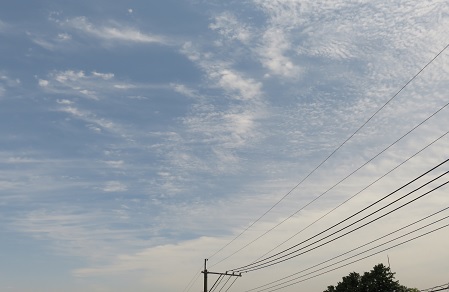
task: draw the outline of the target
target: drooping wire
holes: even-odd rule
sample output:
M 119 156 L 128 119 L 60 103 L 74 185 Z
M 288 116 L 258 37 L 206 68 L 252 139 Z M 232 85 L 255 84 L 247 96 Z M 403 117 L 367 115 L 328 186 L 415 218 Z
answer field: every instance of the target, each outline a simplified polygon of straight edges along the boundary
M 234 281 L 231 283 L 231 285 L 223 292 L 228 292 L 229 290 L 234 284 L 238 278 L 239 277 L 235 277 Z
M 395 98 L 412 82 L 431 64 L 449 47 L 449 44 L 448 44 L 440 51 L 423 67 L 408 81 L 385 103 L 373 114 L 353 133 L 330 154 L 309 173 L 297 184 L 272 206 L 265 212 L 229 242 L 219 249 L 213 254 L 208 258 L 210 259 L 217 255 L 220 252 L 244 234 L 248 230 L 269 213 L 306 180 L 312 175 L 325 163 L 362 129 L 382 110 Z
M 193 286 L 196 281 L 197 281 L 201 274 L 201 272 L 202 266 L 197 273 L 193 276 L 189 283 L 183 290 L 183 292 L 189 292 Z
M 299 256 L 323 246 L 328 244 L 351 233 L 356 231 L 384 217 L 429 194 L 438 189 L 449 183 L 449 181 L 446 182 L 431 190 L 404 204 L 364 224 L 354 229 L 327 241 L 317 246 L 311 248 L 305 251 L 298 254 L 297 253 L 302 250 L 331 236 L 353 225 L 352 224 L 341 229 L 323 238 L 305 246 L 278 258 L 256 266 L 240 270 L 238 272 L 250 272 L 262 269 L 273 266 Z M 362 220 L 370 216 L 379 211 L 375 211 L 375 212 L 363 218 Z M 446 175 L 449 171 L 445 173 Z M 354 224 L 358 222 L 357 220 Z
M 270 290 L 266 289 L 264 290 L 268 290 L 268 292 L 272 292 L 287 288 L 300 283 L 323 275 L 344 267 L 348 266 L 352 264 L 366 259 L 386 251 L 397 247 L 425 236 L 449 226 L 449 224 L 446 224 L 446 225 L 439 227 L 420 235 L 404 241 L 392 246 L 363 257 L 342 265 L 320 273 L 309 277 L 308 278 L 291 283 L 278 288 L 272 289 Z M 325 269 L 333 265 L 328 266 L 317 270 L 313 272 L 317 272 L 324 269 Z M 357 255 L 351 257 L 345 260 L 347 260 L 356 257 Z M 300 278 L 302 277 L 298 277 L 298 279 Z M 362 253 L 358 254 L 359 255 Z
M 332 258 L 324 261 L 318 264 L 316 264 L 310 267 L 294 273 L 282 278 L 263 285 L 246 291 L 244 292 L 249 292 L 266 287 L 271 285 L 293 277 L 304 272 L 312 269 L 334 260 L 355 251 L 378 241 L 387 237 L 419 223 L 439 214 L 449 209 L 449 206 L 443 209 L 416 221 L 398 229 L 383 236 L 355 248 L 339 255 Z M 445 219 L 449 218 L 449 215 L 443 218 L 433 222 L 433 223 L 426 225 L 427 226 L 434 224 Z M 285 283 L 290 282 L 291 280 L 284 282 Z
M 448 106 L 449 106 L 449 102 L 448 102 L 431 115 L 429 116 L 414 127 L 384 149 L 373 157 L 364 163 L 356 169 L 339 181 L 318 196 L 316 197 L 289 216 L 284 219 L 245 245 L 229 255 L 214 264 L 213 266 L 217 265 L 238 253 L 266 235 L 296 215 L 301 211 L 312 204 L 333 189 L 352 176 L 375 159 L 407 136 L 421 126 L 440 112 Z M 346 200 L 342 205 L 347 202 Z
M 266 256 L 278 248 L 294 238 L 315 224 L 323 219 L 327 216 L 332 213 L 345 204 L 382 179 L 394 171 L 419 154 L 440 140 L 448 134 L 449 134 L 449 130 L 442 135 L 433 141 L 399 164 L 381 176 L 359 191 L 326 213 L 302 229 L 267 252 L 253 261 L 252 264 L 258 261 Z
M 220 289 L 219 292 L 220 292 L 225 288 L 227 284 L 230 280 L 232 277 L 233 276 L 228 276 L 228 278 Z
M 212 292 L 216 290 L 216 289 L 220 284 L 223 278 L 223 275 L 219 275 L 219 276 L 213 285 L 209 290 L 209 292 Z
M 324 233 L 346 221 L 350 219 L 371 207 L 375 205 L 401 190 L 420 179 L 423 177 L 449 161 L 449 158 L 441 163 L 427 171 L 422 174 L 394 191 L 390 193 L 373 203 L 343 220 L 339 222 L 319 233 L 293 246 L 275 254 L 271 256 L 244 266 L 237 268 L 231 270 L 241 272 L 249 267 L 252 267 L 256 265 L 278 256 L 316 237 Z
M 434 287 L 421 290 L 419 291 L 424 292 L 434 292 L 438 291 L 449 290 L 449 283 L 441 285 L 439 285 Z

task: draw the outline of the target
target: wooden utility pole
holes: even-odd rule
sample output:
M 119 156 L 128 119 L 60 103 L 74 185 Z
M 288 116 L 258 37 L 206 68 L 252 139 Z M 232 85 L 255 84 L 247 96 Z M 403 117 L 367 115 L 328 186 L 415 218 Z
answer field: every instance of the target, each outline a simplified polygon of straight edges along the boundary
M 208 289 L 208 274 L 211 274 L 223 276 L 229 276 L 240 277 L 242 276 L 241 273 L 232 273 L 224 272 L 226 273 L 209 272 L 207 269 L 207 263 L 208 259 L 205 259 L 204 262 L 204 271 L 201 272 L 204 274 L 204 292 L 209 292 Z

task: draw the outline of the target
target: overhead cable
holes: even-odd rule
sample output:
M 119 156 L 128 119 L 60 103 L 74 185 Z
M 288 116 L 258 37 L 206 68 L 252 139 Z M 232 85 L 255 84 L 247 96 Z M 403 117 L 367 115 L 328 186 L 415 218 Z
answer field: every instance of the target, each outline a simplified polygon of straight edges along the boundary
M 448 106 L 449 106 L 449 102 L 448 102 L 432 114 L 408 131 L 398 139 L 392 143 L 380 152 L 370 159 L 339 181 L 325 191 L 297 210 L 292 214 L 281 221 L 271 228 L 266 231 L 256 238 L 234 252 L 217 262 L 211 266 L 214 266 L 224 261 L 238 253 L 260 239 L 290 219 L 322 197 L 337 186 L 352 176 L 376 158 L 385 152 L 404 138 L 421 126 L 440 112 Z
M 316 246 L 312 247 L 311 246 L 319 242 L 330 237 L 364 219 L 379 211 L 379 210 L 374 212 L 363 218 L 327 236 L 305 246 L 284 255 L 266 262 L 259 264 L 255 266 L 242 269 L 237 271 L 241 273 L 244 272 L 250 272 L 270 267 L 297 257 L 311 251 L 335 241 L 364 227 L 394 212 L 425 196 L 440 188 L 449 183 L 448 181 L 431 190 L 404 204 L 374 219 L 343 234 L 329 240 Z M 303 250 L 309 247 L 311 248 L 298 254 L 302 250 Z M 446 175 L 449 171 L 445 173 Z
M 222 274 L 220 275 L 219 276 L 213 285 L 209 290 L 209 292 L 214 292 L 216 289 L 220 284 L 223 279 L 224 274 L 223 276 Z
M 232 276 L 228 276 L 228 278 L 225 282 L 221 288 L 218 292 L 222 292 L 222 291 L 226 286 L 229 281 L 230 281 L 231 277 Z
M 421 290 L 419 291 L 424 292 L 434 292 L 438 291 L 449 290 L 449 283 L 447 284 L 445 284 L 437 286 L 434 287 Z
M 198 279 L 201 275 L 201 273 L 202 267 L 201 267 L 198 272 L 194 275 L 188 284 L 182 291 L 183 292 L 189 292 L 192 288 L 194 284 Z
M 293 280 L 283 281 L 287 279 L 288 279 L 312 269 L 332 261 L 362 248 L 376 242 L 388 237 L 392 235 L 424 221 L 441 213 L 449 209 L 449 206 L 443 209 L 409 224 L 369 242 L 359 246 L 346 252 L 314 265 L 310 267 L 294 273 L 280 279 L 271 282 L 246 291 L 244 292 L 249 292 L 263 288 L 268 286 L 272 286 L 274 284 L 279 282 L 284 281 L 283 283 L 287 283 Z M 449 216 L 446 216 L 431 223 L 417 229 L 414 232 L 439 222 L 445 219 L 449 218 Z M 298 279 L 298 277 L 293 279 Z
M 449 130 L 442 135 L 423 148 L 418 151 L 414 154 L 406 159 L 396 166 L 381 176 L 359 191 L 326 213 L 302 229 L 267 252 L 251 263 L 253 263 L 263 258 L 278 248 L 294 238 L 315 224 L 320 221 L 333 212 L 348 202 L 379 181 L 409 161 L 428 148 L 447 135 L 449 132 Z
M 224 292 L 228 292 L 229 290 L 234 284 L 238 278 L 239 277 L 233 277 L 235 278 L 231 284 Z
M 395 98 L 412 82 L 431 64 L 449 47 L 448 43 L 442 50 L 423 67 L 407 82 L 389 99 L 373 114 L 353 133 L 330 154 L 309 173 L 297 184 L 280 199 L 265 212 L 229 242 L 219 249 L 213 254 L 209 258 L 209 259 L 214 257 L 224 249 L 227 247 L 241 236 L 248 230 L 268 214 L 288 196 L 305 181 L 312 175 L 325 163 L 362 129 L 382 110 Z
M 276 257 L 314 238 L 326 232 L 357 215 L 382 201 L 401 190 L 420 179 L 423 177 L 449 161 L 449 158 L 443 162 L 432 168 L 404 185 L 392 192 L 366 207 L 343 220 L 326 229 L 311 237 L 293 246 L 275 254 L 269 257 L 265 258 L 244 266 L 237 268 L 231 270 L 235 271 L 240 271 L 247 268 L 266 261 L 269 259 Z M 415 191 L 419 189 L 418 187 Z
M 402 245 L 433 233 L 442 229 L 447 228 L 449 224 L 439 227 L 420 235 L 414 237 L 394 245 L 371 254 L 342 265 L 322 272 L 318 274 L 312 275 L 304 279 L 288 284 L 283 284 L 283 286 L 271 289 L 272 288 L 266 289 L 259 291 L 263 291 L 272 292 L 287 288 L 305 281 L 318 277 L 336 270 L 350 265 L 357 262 L 364 260 L 368 258 L 384 252 Z M 318 272 L 336 264 L 333 264 L 328 266 L 314 271 L 313 273 Z M 345 260 L 350 259 L 359 255 L 363 253 L 359 254 L 351 257 Z M 307 276 L 311 274 L 312 273 L 302 276 L 297 279 Z M 338 262 L 341 263 L 342 261 Z

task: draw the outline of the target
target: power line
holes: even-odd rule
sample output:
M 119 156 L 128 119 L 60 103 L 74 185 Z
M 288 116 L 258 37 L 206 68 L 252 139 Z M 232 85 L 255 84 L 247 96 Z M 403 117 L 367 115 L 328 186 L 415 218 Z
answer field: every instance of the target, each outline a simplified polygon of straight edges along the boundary
M 201 275 L 201 273 L 202 267 L 200 267 L 198 272 L 193 276 L 189 283 L 183 290 L 183 292 L 189 292 L 193 286 L 194 284 L 198 279 Z
M 248 269 L 264 265 L 267 263 L 275 261 L 285 257 L 291 254 L 292 252 L 286 255 L 280 256 L 282 254 L 299 246 L 304 243 L 313 239 L 337 226 L 346 221 L 354 217 L 362 212 L 384 200 L 394 194 L 420 179 L 423 177 L 449 161 L 448 159 L 434 167 L 392 192 L 380 199 L 366 207 L 343 220 L 326 229 L 311 237 L 293 246 L 266 258 L 238 268 L 232 269 L 233 271 L 237 271 L 242 272 Z M 391 205 L 401 199 L 411 194 L 432 182 L 436 180 L 434 179 L 430 181 L 402 197 L 374 212 L 339 230 L 319 240 L 320 241 L 329 237 L 361 221 L 385 208 Z M 449 171 L 439 176 L 437 179 L 441 177 L 449 172 Z M 313 242 L 316 243 L 317 241 Z
M 449 106 L 449 101 L 435 112 L 429 116 L 403 135 L 398 139 L 392 143 L 383 150 L 370 159 L 339 181 L 322 193 L 296 211 L 295 212 L 278 223 L 253 240 L 246 244 L 242 247 L 216 263 L 212 267 L 226 260 L 241 251 L 272 231 L 291 218 L 296 215 L 301 211 L 312 204 L 340 184 L 353 175 L 372 161 L 379 156 L 385 152 L 404 138 L 421 126 L 440 112 L 448 106 Z M 344 203 L 340 205 L 340 206 L 347 202 L 346 200 Z
M 235 277 L 235 278 L 231 284 L 224 292 L 228 292 L 229 290 L 234 284 L 238 278 L 239 277 Z
M 311 251 L 328 244 L 360 229 L 386 216 L 417 200 L 440 188 L 449 183 L 449 180 L 441 185 L 406 203 L 392 210 L 387 213 L 380 216 L 354 229 L 327 241 L 317 246 L 311 248 L 305 251 L 298 254 L 294 254 L 304 249 L 313 245 L 314 244 L 319 242 L 353 225 L 352 224 L 341 229 L 323 238 L 296 250 L 278 258 L 256 266 L 240 270 L 238 272 L 250 272 L 266 268 L 286 261 L 297 257 Z M 369 216 L 377 212 L 377 211 L 369 215 Z
M 404 85 L 385 103 L 373 114 L 353 133 L 342 143 L 329 155 L 320 163 L 298 183 L 279 200 L 258 218 L 240 233 L 229 242 L 208 258 L 212 258 L 236 240 L 274 209 L 278 205 L 297 188 L 312 175 L 338 151 L 364 127 L 382 110 L 395 98 L 412 82 L 431 64 L 449 47 L 448 43 L 442 50 L 423 67 Z
M 271 285 L 293 277 L 297 275 L 332 261 L 364 247 L 376 242 L 387 237 L 406 229 L 412 226 L 422 222 L 443 212 L 449 209 L 449 207 L 446 207 L 432 214 L 418 220 L 380 237 L 362 245 L 355 248 L 332 258 L 319 263 L 295 273 L 291 274 L 288 276 L 282 278 L 263 285 L 246 291 L 244 292 L 249 292 L 266 287 Z M 419 230 L 439 222 L 445 219 L 449 218 L 449 216 L 445 217 L 437 220 L 431 223 L 417 229 L 415 231 Z M 286 283 L 292 281 L 291 280 L 283 282 Z M 294 280 L 299 278 L 294 278 Z
M 449 290 L 449 283 L 447 284 L 445 284 L 434 287 L 421 290 L 419 291 L 424 292 L 434 292 L 438 291 Z
M 223 279 L 223 276 L 225 275 L 219 275 L 219 276 L 216 281 L 213 285 L 209 291 L 210 292 L 214 292 L 216 289 L 220 284 Z
M 348 202 L 379 181 L 397 169 L 416 156 L 428 148 L 447 135 L 449 131 L 448 131 L 442 135 L 411 156 L 381 176 L 359 191 L 326 213 L 293 235 L 264 254 L 251 263 L 253 263 L 268 255 L 270 253 L 289 241 L 315 224 Z
M 226 288 L 225 287 L 230 280 L 231 278 L 231 276 L 228 276 L 228 278 L 225 282 L 222 287 L 219 291 L 220 292 L 224 289 L 222 288 Z
M 289 284 L 283 283 L 281 287 L 274 288 L 281 285 L 277 285 L 271 288 L 265 289 L 259 291 L 266 291 L 271 292 L 280 290 L 306 281 L 323 275 L 341 268 L 363 260 L 381 253 L 386 251 L 397 247 L 425 236 L 449 226 L 449 224 L 445 225 L 437 228 L 412 238 L 404 241 L 392 246 L 363 257 L 350 262 L 331 269 L 309 277 L 305 279 L 294 282 Z M 332 266 L 343 262 L 344 261 L 351 259 L 371 250 L 370 249 L 366 251 L 350 257 L 346 259 L 325 267 L 316 270 L 312 272 L 297 278 L 293 280 L 296 280 L 305 277 L 312 274 L 328 268 Z M 375 248 L 382 246 L 383 244 L 376 247 Z

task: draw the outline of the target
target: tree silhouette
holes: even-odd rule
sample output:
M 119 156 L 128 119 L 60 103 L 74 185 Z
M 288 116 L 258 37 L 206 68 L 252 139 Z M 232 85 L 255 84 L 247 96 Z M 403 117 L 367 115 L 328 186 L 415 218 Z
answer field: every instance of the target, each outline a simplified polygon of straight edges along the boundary
M 386 267 L 382 264 L 377 264 L 370 272 L 366 272 L 361 276 L 355 272 L 350 273 L 348 276 L 343 277 L 341 282 L 340 282 L 335 286 L 332 285 L 327 287 L 327 289 L 323 292 L 409 292 L 416 291 L 416 289 L 410 288 L 400 285 L 398 281 L 394 277 L 395 273 L 391 272 L 390 268 Z

